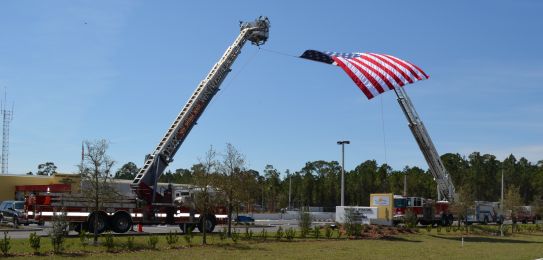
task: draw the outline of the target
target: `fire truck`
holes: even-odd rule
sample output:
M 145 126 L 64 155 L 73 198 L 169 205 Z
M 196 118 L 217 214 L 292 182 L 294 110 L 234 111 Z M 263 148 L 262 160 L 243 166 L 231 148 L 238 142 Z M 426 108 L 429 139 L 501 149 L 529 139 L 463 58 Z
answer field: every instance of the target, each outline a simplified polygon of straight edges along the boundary
M 130 185 L 134 195 L 101 202 L 101 210 L 96 211 L 93 202 L 81 194 L 67 193 L 39 193 L 26 198 L 25 206 L 25 217 L 36 222 L 52 221 L 54 215 L 64 212 L 71 229 L 78 231 L 84 228 L 90 232 L 103 233 L 106 229 L 119 233 L 127 232 L 135 224 L 149 225 L 158 224 L 164 224 L 179 225 L 184 232 L 197 226 L 201 232 L 205 226 L 207 232 L 213 232 L 214 226 L 227 220 L 227 210 L 223 207 L 217 207 L 211 215 L 201 217 L 196 210 L 194 198 L 194 190 L 174 192 L 171 186 L 165 189 L 159 189 L 158 180 L 167 167 L 173 160 L 174 156 L 212 99 L 219 90 L 221 84 L 231 70 L 232 65 L 240 53 L 243 46 L 248 41 L 255 45 L 260 46 L 268 40 L 270 24 L 268 18 L 262 16 L 251 22 L 241 22 L 239 35 L 207 75 L 201 82 L 166 132 L 153 152 L 147 156 L 144 164 Z
M 434 224 L 446 226 L 451 225 L 454 219 L 453 215 L 449 210 L 449 201 L 437 201 L 420 197 L 406 197 L 399 195 L 394 195 L 394 210 L 393 221 L 396 223 L 400 223 L 404 221 L 404 217 L 407 211 L 410 211 L 417 216 L 417 223 L 424 225 L 434 225 Z
M 407 210 L 411 211 L 417 215 L 418 222 L 423 225 L 434 224 L 448 225 L 452 224 L 453 216 L 449 210 L 449 203 L 454 201 L 456 197 L 455 187 L 426 129 L 404 88 L 394 89 L 398 102 L 407 119 L 409 127 L 429 167 L 429 170 L 437 184 L 437 189 L 438 199 L 434 200 L 419 197 L 395 196 L 395 222 L 401 222 Z

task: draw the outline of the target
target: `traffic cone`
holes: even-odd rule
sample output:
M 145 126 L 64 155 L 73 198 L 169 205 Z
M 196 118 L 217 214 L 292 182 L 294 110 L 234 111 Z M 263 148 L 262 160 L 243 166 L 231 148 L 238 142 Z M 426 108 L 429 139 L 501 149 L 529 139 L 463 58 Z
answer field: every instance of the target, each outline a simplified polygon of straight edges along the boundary
M 143 227 L 141 223 L 138 223 L 138 231 L 139 233 L 143 232 Z

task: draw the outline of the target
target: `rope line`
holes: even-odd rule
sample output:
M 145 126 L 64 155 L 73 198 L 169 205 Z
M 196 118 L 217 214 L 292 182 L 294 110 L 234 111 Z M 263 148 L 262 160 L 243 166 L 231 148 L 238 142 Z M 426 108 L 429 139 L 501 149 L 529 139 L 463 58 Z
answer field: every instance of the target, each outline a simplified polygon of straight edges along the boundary
M 384 154 L 384 158 L 385 164 L 389 165 L 388 164 L 387 159 L 387 153 L 386 140 L 385 123 L 384 118 L 384 114 L 383 95 L 380 95 L 381 115 L 382 126 L 383 140 Z
M 262 49 L 264 51 L 271 53 L 273 53 L 279 55 L 290 57 L 296 58 L 300 58 L 299 56 L 290 54 L 283 52 L 269 49 L 263 48 L 259 48 Z
M 208 105 L 209 108 L 211 108 L 215 102 L 214 101 L 225 92 L 228 87 L 234 82 L 241 73 L 247 67 L 249 63 L 251 63 L 259 52 L 259 48 L 246 60 L 244 64 L 242 64 L 240 68 L 230 79 L 227 83 L 222 86 L 224 87 L 220 87 L 220 91 L 217 93 L 215 98 L 211 99 L 210 103 Z

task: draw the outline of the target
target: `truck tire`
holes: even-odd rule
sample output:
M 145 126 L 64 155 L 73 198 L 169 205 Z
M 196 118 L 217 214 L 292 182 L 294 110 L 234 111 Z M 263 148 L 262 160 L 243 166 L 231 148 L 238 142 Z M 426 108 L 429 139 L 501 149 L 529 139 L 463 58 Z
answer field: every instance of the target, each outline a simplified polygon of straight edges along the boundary
M 115 232 L 118 233 L 126 233 L 131 227 L 133 223 L 130 215 L 127 213 L 123 211 L 124 212 L 117 212 L 113 217 L 110 222 L 111 229 Z
M 485 216 L 483 221 L 483 225 L 487 225 L 489 222 L 488 216 Z
M 212 233 L 214 229 L 216 224 L 216 220 L 214 216 L 212 215 L 208 215 L 206 219 L 206 233 Z M 205 219 L 201 218 L 199 223 L 198 226 L 198 230 L 203 233 L 203 220 Z
M 181 223 L 183 224 L 179 224 L 180 230 L 181 228 L 182 233 L 187 234 L 185 233 L 192 232 L 195 228 L 195 224 L 189 223 Z
M 95 229 L 95 219 L 96 221 L 96 230 L 98 234 L 100 234 L 104 232 L 108 227 L 107 218 L 104 213 L 96 212 L 90 216 L 88 221 L 89 233 L 93 234 Z

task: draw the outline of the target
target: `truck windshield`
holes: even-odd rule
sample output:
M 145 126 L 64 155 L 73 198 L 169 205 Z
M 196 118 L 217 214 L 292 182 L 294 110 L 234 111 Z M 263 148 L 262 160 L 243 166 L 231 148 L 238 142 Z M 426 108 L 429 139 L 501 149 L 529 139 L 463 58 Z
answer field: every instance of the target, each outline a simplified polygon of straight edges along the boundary
M 22 210 L 24 207 L 24 202 L 15 202 L 13 208 L 15 209 Z
M 404 198 L 400 199 L 394 199 L 394 207 L 397 208 L 402 208 L 406 207 L 406 199 Z

